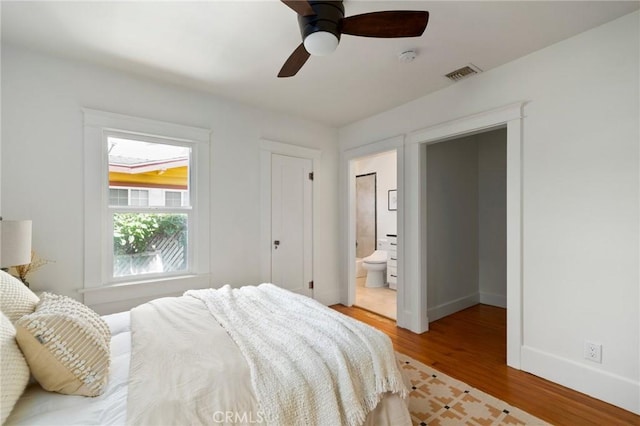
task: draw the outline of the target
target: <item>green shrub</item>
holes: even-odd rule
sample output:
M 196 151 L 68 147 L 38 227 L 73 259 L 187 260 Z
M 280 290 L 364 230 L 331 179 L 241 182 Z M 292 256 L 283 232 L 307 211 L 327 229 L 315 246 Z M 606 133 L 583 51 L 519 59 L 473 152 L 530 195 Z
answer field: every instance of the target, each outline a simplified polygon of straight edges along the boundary
M 179 233 L 179 236 L 184 244 L 186 237 L 186 214 L 156 214 L 134 213 L 118 213 L 114 215 L 114 254 L 117 255 L 141 253 L 156 249 L 151 246 L 153 242 L 162 237 L 172 237 Z

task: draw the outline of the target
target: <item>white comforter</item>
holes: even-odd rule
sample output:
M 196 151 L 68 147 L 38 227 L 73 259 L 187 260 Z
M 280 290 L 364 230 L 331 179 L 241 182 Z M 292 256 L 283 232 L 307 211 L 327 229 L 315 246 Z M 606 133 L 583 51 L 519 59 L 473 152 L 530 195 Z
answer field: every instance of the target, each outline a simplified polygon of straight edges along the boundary
M 112 357 L 109 383 L 103 395 L 95 398 L 62 395 L 44 391 L 36 384 L 30 386 L 18 403 L 7 421 L 7 425 L 123 425 L 127 423 L 127 400 L 130 386 L 144 386 L 144 375 L 175 374 L 184 367 L 204 369 L 214 373 L 200 377 L 189 375 L 184 386 L 170 391 L 182 393 L 182 401 L 175 403 L 173 407 L 183 419 L 179 424 L 251 425 L 260 424 L 261 420 L 257 402 L 251 384 L 249 367 L 235 344 L 221 326 L 214 321 L 203 321 L 202 317 L 211 317 L 203 303 L 193 298 L 182 298 L 177 306 L 174 302 L 177 298 L 166 298 L 144 305 L 144 309 L 156 310 L 160 313 L 158 328 L 162 327 L 161 321 L 179 327 L 184 337 L 172 345 L 175 353 L 172 364 L 167 366 L 164 371 L 142 369 L 141 381 L 133 377 L 129 380 L 131 341 L 129 312 L 104 317 L 113 332 L 111 347 Z M 365 425 L 402 425 L 411 424 L 406 404 L 398 395 L 388 393 L 366 419 Z M 204 349 L 200 365 L 183 366 L 180 353 L 193 350 L 195 341 Z M 208 405 L 213 391 L 213 410 L 204 417 L 194 417 L 194 406 L 201 403 L 198 398 L 206 397 Z M 154 388 L 147 390 L 148 403 L 152 406 L 167 396 L 168 389 Z M 137 424 L 177 424 L 166 418 L 152 416 Z M 136 420 L 130 419 L 128 424 L 134 424 Z
M 253 390 L 269 425 L 338 425 L 357 426 L 363 423 L 368 413 L 374 409 L 387 392 L 396 393 L 405 398 L 407 394 L 390 339 L 383 333 L 367 325 L 338 313 L 309 298 L 285 290 L 272 284 L 264 284 L 236 289 L 227 286 L 219 289 L 193 290 L 184 294 L 202 301 L 235 342 L 250 368 Z

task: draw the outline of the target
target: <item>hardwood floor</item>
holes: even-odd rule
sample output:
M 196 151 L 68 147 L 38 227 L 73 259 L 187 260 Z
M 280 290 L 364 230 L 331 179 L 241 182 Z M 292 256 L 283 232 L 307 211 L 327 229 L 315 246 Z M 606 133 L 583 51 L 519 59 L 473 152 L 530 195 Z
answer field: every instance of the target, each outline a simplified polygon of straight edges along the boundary
M 640 425 L 640 416 L 522 371 L 516 370 L 506 366 L 506 310 L 486 305 L 478 305 L 431 323 L 429 332 L 418 335 L 396 326 L 394 321 L 359 308 L 335 305 L 331 307 L 349 316 L 374 326 L 389 335 L 396 350 L 453 377 L 522 409 L 552 424 L 563 425 Z

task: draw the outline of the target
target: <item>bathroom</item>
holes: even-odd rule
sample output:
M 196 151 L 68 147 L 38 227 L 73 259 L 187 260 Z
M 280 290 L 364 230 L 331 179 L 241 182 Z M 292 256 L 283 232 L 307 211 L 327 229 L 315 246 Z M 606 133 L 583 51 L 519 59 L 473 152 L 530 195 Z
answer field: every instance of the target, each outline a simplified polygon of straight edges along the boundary
M 355 175 L 356 188 L 355 195 L 356 263 L 355 267 L 356 285 L 355 305 L 391 319 L 396 319 L 397 255 L 397 166 L 396 149 L 360 158 L 354 160 L 352 169 Z

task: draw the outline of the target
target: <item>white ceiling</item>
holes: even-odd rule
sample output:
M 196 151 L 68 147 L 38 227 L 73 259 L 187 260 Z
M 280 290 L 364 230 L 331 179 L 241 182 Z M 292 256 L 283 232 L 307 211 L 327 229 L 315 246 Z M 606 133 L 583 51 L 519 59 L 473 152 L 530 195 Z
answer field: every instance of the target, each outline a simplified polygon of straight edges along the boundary
M 275 78 L 282 64 L 301 41 L 295 13 L 278 1 L 237 1 L 164 2 L 2 2 L 2 41 L 87 61 L 208 92 L 248 104 L 304 117 L 333 126 L 340 126 L 391 108 L 452 84 L 442 75 L 470 63 L 486 71 L 638 9 L 639 1 L 497 1 L 345 1 L 346 16 L 381 10 L 426 10 L 430 12 L 429 24 L 422 38 L 378 39 L 344 36 L 336 52 L 328 57 L 311 57 L 297 76 L 286 79 Z M 420 54 L 412 64 L 397 61 L 398 53 L 411 47 Z

